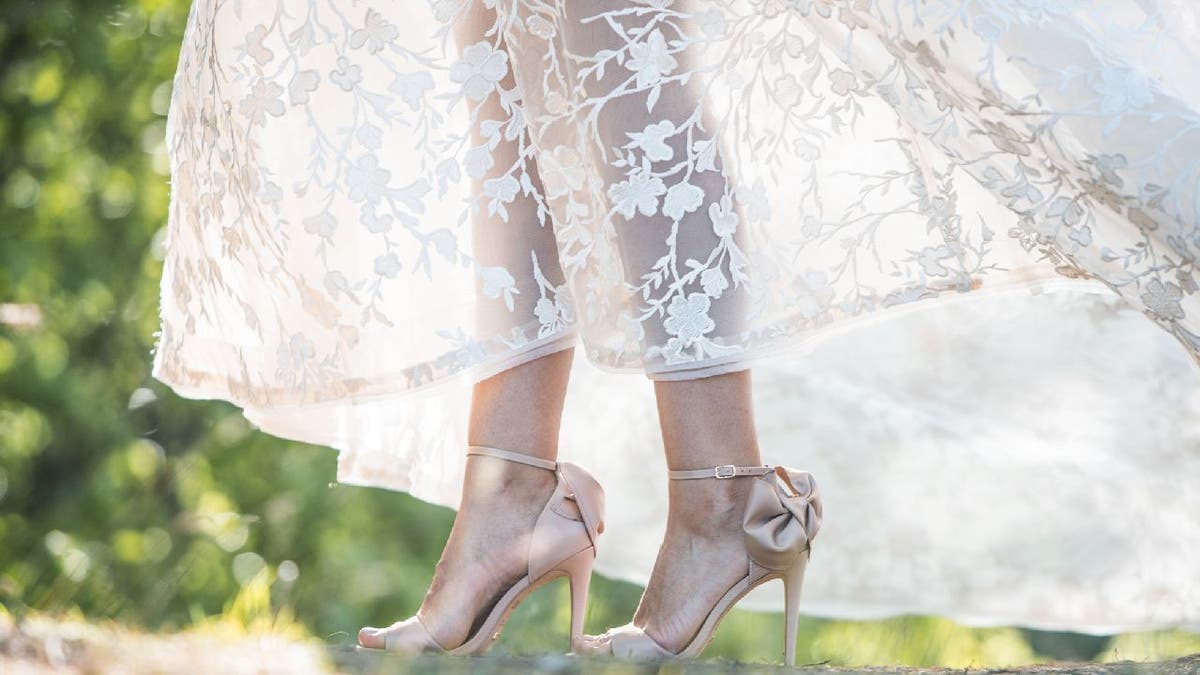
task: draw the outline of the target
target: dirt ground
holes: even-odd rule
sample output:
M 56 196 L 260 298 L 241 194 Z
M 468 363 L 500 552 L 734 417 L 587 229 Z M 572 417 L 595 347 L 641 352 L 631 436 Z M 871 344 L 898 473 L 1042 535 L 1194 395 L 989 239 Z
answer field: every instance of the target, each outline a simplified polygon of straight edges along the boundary
M 165 634 L 141 632 L 117 625 L 65 619 L 33 618 L 15 622 L 0 615 L 0 673 L 22 675 L 28 673 L 223 673 L 284 673 L 300 675 L 311 673 L 383 674 L 388 673 L 500 675 L 536 673 L 619 675 L 631 673 L 781 673 L 793 670 L 779 665 L 703 660 L 683 665 L 634 665 L 609 660 L 558 655 L 519 657 L 497 654 L 480 657 L 406 656 L 356 651 L 353 647 L 326 645 L 318 641 L 292 638 L 281 635 L 249 635 L 215 629 Z M 894 667 L 844 668 L 821 664 L 798 664 L 797 669 L 809 673 L 892 673 L 915 674 L 1070 673 L 1104 675 L 1162 674 L 1167 675 L 1200 674 L 1200 654 L 1162 662 L 1058 663 L 999 669 L 963 669 Z

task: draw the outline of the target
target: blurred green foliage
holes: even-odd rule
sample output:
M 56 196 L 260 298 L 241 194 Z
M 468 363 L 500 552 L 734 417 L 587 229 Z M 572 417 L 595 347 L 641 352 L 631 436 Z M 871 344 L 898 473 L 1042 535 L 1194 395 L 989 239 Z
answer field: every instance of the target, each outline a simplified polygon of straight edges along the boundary
M 333 643 L 349 644 L 362 623 L 384 624 L 416 610 L 454 515 L 396 492 L 331 485 L 336 456 L 330 449 L 288 442 L 253 431 L 235 407 L 223 402 L 181 400 L 149 376 L 169 187 L 163 135 L 172 78 L 188 7 L 182 0 L 5 0 L 0 6 L 0 304 L 0 487 L 0 600 L 10 612 L 72 610 L 158 630 L 242 617 L 247 628 L 265 616 L 288 630 L 301 629 Z M 877 622 L 802 620 L 801 662 L 1000 665 L 1038 660 L 1027 634 L 1015 629 L 971 629 L 934 617 L 903 617 Z M 562 650 L 567 642 L 566 584 L 554 584 L 535 593 L 516 613 L 502 635 L 501 649 L 524 653 Z M 1080 636 L 1038 636 L 1039 650 L 1105 658 L 1167 657 L 1200 649 L 1197 636 L 1165 632 L 1121 637 L 1110 644 Z M 748 660 L 779 660 L 782 617 L 735 611 L 722 625 L 707 655 Z M 597 578 L 586 629 L 596 631 L 628 620 L 641 589 Z

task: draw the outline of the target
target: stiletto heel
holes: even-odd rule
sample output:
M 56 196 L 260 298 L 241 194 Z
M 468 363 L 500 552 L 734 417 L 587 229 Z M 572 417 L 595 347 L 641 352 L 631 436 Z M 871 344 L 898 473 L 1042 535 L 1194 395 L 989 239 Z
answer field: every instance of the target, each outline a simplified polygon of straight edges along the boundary
M 555 471 L 558 483 L 538 518 L 529 537 L 519 541 L 527 545 L 527 574 L 506 590 L 484 616 L 482 623 L 458 647 L 446 648 L 432 636 L 418 615 L 381 629 L 365 628 L 360 631 L 358 649 L 373 651 L 439 651 L 454 654 L 480 654 L 490 646 L 517 605 L 535 589 L 553 579 L 567 576 L 571 587 L 571 650 L 581 642 L 586 599 L 598 536 L 603 532 L 604 493 L 597 481 L 581 467 L 565 462 L 555 462 L 520 453 L 482 446 L 470 446 L 467 454 L 489 456 Z M 363 635 L 377 639 L 383 637 L 383 649 L 361 645 Z
M 577 554 L 560 566 L 568 574 L 570 587 L 571 609 L 570 647 L 572 653 L 576 652 L 582 643 L 584 622 L 592 567 L 595 557 L 595 549 L 588 549 Z
M 737 602 L 754 588 L 773 579 L 782 579 L 785 586 L 785 660 L 789 666 L 794 665 L 796 632 L 798 623 L 800 590 L 811 551 L 811 544 L 821 526 L 822 504 L 817 484 L 810 473 L 786 467 L 723 465 L 705 469 L 668 471 L 671 480 L 710 479 L 730 479 L 745 476 L 756 478 L 748 496 L 742 525 L 747 567 L 746 576 L 729 588 L 711 609 L 688 644 L 678 652 L 669 651 L 648 635 L 642 628 L 631 623 L 611 629 L 599 636 L 585 639 L 586 652 L 596 654 L 606 654 L 633 660 L 669 661 L 689 659 L 697 656 L 711 640 L 719 621 Z
M 785 664 L 790 667 L 795 665 L 795 648 L 799 614 L 799 603 L 804 575 L 810 555 L 810 548 L 792 567 L 787 570 L 783 579 L 785 590 Z

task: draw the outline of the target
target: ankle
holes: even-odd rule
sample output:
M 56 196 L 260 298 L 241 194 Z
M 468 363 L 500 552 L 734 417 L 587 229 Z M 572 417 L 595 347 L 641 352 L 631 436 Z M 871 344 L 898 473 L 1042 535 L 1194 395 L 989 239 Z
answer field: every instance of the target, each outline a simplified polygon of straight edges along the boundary
M 545 469 L 521 464 L 491 457 L 471 456 L 468 460 L 463 492 L 464 502 L 468 500 L 485 504 L 509 504 L 543 500 L 553 491 L 557 484 L 555 472 Z
M 669 505 L 668 518 L 673 528 L 677 528 L 696 536 L 720 535 L 731 529 L 740 528 L 750 485 L 745 479 L 672 481 L 669 491 Z

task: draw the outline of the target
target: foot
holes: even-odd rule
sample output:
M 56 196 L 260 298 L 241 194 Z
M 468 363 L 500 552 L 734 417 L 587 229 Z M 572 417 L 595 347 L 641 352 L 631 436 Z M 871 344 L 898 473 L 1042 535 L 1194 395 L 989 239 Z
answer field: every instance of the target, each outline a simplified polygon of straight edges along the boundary
M 747 573 L 747 556 L 743 536 L 742 519 L 751 481 L 740 480 L 710 480 L 672 481 L 667 529 L 654 568 L 632 622 L 662 647 L 677 654 L 687 646 L 719 599 Z
M 444 649 L 452 649 L 464 643 L 485 618 L 500 596 L 527 573 L 528 538 L 538 517 L 557 484 L 555 472 L 492 457 L 468 456 L 462 499 L 448 541 L 436 566 L 432 582 L 416 615 L 429 636 Z M 387 628 L 363 628 L 358 635 L 359 643 L 365 647 L 384 648 L 388 631 L 402 622 Z

